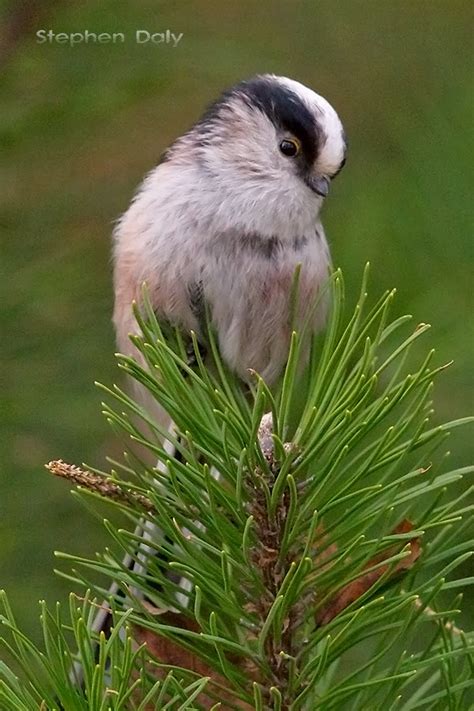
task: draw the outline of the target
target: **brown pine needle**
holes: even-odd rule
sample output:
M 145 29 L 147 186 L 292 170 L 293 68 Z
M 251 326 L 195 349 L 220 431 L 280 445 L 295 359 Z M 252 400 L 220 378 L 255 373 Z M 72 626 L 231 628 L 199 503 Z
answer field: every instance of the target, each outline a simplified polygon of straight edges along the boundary
M 155 507 L 152 501 L 145 496 L 124 488 L 120 485 L 110 479 L 61 460 L 54 460 L 45 465 L 46 469 L 56 476 L 67 479 L 80 487 L 96 492 L 101 496 L 122 503 L 126 505 L 139 506 L 144 510 L 151 513 L 156 513 Z

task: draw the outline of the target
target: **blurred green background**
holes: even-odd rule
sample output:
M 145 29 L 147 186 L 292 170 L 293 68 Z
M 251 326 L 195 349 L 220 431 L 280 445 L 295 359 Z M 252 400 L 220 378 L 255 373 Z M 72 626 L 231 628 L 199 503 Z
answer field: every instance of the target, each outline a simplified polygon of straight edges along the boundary
M 396 313 L 407 312 L 435 326 L 425 346 L 436 344 L 439 362 L 454 358 L 455 364 L 439 381 L 436 400 L 439 420 L 467 414 L 473 404 L 472 253 L 473 200 L 473 3 L 456 0 L 343 0 L 217 2 L 136 0 L 132 2 L 33 2 L 1 4 L 2 26 L 0 100 L 1 350 L 0 587 L 6 588 L 25 630 L 37 633 L 37 599 L 64 599 L 69 585 L 53 574 L 55 548 L 88 555 L 105 540 L 102 529 L 69 494 L 66 483 L 51 479 L 42 466 L 53 457 L 105 467 L 105 455 L 120 456 L 121 446 L 100 415 L 100 397 L 92 381 L 110 382 L 117 377 L 113 355 L 110 237 L 113 222 L 126 207 L 137 184 L 170 141 L 188 127 L 220 89 L 254 73 L 268 71 L 288 75 L 307 84 L 332 101 L 345 124 L 350 143 L 347 167 L 338 179 L 325 208 L 325 222 L 336 265 L 343 267 L 350 292 L 358 287 L 364 262 L 372 261 L 372 293 L 395 286 L 399 289 Z M 35 43 L 35 31 L 42 28 L 58 31 L 126 32 L 126 44 L 69 46 Z M 178 47 L 134 43 L 136 29 L 184 33 Z M 469 462 L 470 435 L 466 430 L 452 438 L 453 464 Z

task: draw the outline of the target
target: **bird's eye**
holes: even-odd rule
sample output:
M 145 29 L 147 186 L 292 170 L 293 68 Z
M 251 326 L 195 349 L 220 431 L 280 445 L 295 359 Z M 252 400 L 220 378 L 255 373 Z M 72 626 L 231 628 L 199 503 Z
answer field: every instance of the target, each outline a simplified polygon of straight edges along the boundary
M 297 155 L 300 151 L 300 143 L 295 139 L 285 139 L 280 142 L 279 146 L 280 150 L 285 156 L 289 157 L 293 157 Z

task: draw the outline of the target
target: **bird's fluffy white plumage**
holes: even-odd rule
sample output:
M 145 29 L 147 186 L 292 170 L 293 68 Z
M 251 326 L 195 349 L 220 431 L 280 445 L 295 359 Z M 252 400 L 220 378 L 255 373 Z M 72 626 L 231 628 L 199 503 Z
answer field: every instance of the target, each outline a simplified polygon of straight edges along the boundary
M 122 351 L 130 351 L 128 334 L 135 330 L 131 307 L 132 300 L 139 299 L 142 282 L 147 282 L 157 314 L 184 328 L 199 331 L 199 320 L 190 302 L 190 289 L 198 285 L 212 316 L 223 358 L 245 380 L 249 367 L 261 373 L 270 383 L 275 381 L 284 366 L 289 342 L 288 301 L 293 274 L 297 264 L 302 264 L 300 295 L 302 319 L 305 305 L 314 300 L 327 276 L 330 263 L 329 251 L 319 216 L 322 198 L 309 188 L 296 164 L 279 150 L 279 142 L 293 134 L 278 117 L 280 94 L 284 93 L 285 111 L 308 111 L 316 126 L 314 162 L 306 168 L 309 174 L 332 176 L 340 168 L 345 152 L 344 134 L 337 114 L 327 101 L 303 85 L 289 79 L 266 75 L 251 81 L 263 82 L 265 106 L 253 102 L 253 93 L 230 92 L 212 112 L 173 145 L 164 161 L 150 172 L 115 230 L 115 322 L 119 346 Z M 325 315 L 322 305 L 315 317 L 315 329 L 321 325 Z

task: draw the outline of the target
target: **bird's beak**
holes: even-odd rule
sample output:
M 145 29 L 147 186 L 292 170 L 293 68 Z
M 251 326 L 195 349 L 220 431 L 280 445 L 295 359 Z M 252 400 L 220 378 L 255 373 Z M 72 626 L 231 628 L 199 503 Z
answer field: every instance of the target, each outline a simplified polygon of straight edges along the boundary
M 330 184 L 330 180 L 325 176 L 310 176 L 307 182 L 308 186 L 317 194 L 324 198 L 328 195 Z

